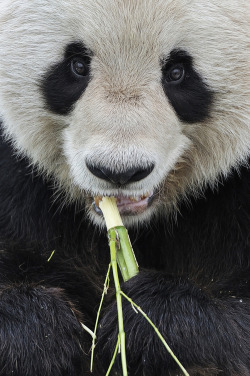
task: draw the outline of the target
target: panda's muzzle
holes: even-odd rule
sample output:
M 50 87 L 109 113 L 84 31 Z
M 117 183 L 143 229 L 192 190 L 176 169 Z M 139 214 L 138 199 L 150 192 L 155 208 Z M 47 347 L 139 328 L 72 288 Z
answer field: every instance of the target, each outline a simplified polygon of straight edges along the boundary
M 88 170 L 96 177 L 104 180 L 111 184 L 115 189 L 119 188 L 123 188 L 123 194 L 116 194 L 117 203 L 120 213 L 124 215 L 133 215 L 144 212 L 151 204 L 155 196 L 153 192 L 149 192 L 145 194 L 141 195 L 129 196 L 124 195 L 124 192 L 126 192 L 126 185 L 140 181 L 148 177 L 153 170 L 155 166 L 154 164 L 151 164 L 146 167 L 141 166 L 137 166 L 129 169 L 120 171 L 116 170 L 112 170 L 106 167 L 98 165 L 97 167 L 92 164 L 86 163 Z M 98 203 L 102 196 L 93 197 L 92 207 L 97 214 L 101 214 Z
M 152 172 L 154 168 L 154 164 L 150 164 L 150 165 L 146 167 L 138 166 L 122 171 L 114 170 L 107 168 L 103 166 L 97 166 L 86 163 L 86 165 L 90 172 L 95 176 L 108 182 L 116 185 L 117 186 L 123 186 L 130 183 L 139 181 L 145 178 Z

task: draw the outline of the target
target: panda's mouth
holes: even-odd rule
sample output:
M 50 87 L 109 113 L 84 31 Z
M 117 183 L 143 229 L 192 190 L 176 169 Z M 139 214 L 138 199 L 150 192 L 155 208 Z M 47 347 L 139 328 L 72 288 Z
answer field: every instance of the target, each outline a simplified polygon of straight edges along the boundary
M 154 192 L 150 192 L 139 196 L 131 196 L 119 195 L 115 196 L 117 200 L 117 206 L 119 211 L 121 215 L 130 215 L 128 216 L 140 214 L 147 210 L 152 204 L 154 200 L 156 195 Z M 97 214 L 102 215 L 101 209 L 99 207 L 99 203 L 102 199 L 103 196 L 95 196 L 92 204 L 93 208 Z

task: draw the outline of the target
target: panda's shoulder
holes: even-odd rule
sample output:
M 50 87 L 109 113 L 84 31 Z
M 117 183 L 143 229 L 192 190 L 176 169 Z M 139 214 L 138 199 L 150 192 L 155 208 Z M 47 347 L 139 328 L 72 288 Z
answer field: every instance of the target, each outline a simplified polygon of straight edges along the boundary
M 23 231 L 27 226 L 26 232 L 30 231 L 28 228 L 36 227 L 34 221 L 38 223 L 39 221 L 39 216 L 44 211 L 43 208 L 47 206 L 47 202 L 50 200 L 49 195 L 49 188 L 43 178 L 34 172 L 27 159 L 20 156 L 15 152 L 10 142 L 3 137 L 1 132 L 0 139 L 0 199 L 1 203 L 0 208 L 0 233 L 1 239 L 9 234 L 12 237 L 18 236 L 18 233 L 22 227 Z M 34 226 L 31 225 L 33 221 Z
M 207 242 L 211 244 L 216 244 L 223 248 L 223 239 L 227 238 L 229 243 L 225 242 L 229 247 L 229 244 L 236 245 L 240 239 L 245 243 L 245 239 L 248 237 L 250 225 L 250 170 L 248 166 L 242 165 L 241 167 L 232 170 L 229 175 L 221 179 L 216 186 L 208 187 L 201 195 L 182 205 L 180 209 L 179 224 L 182 223 L 183 229 L 188 228 L 188 233 L 195 232 L 199 240 L 201 237 L 201 232 L 207 238 Z
M 15 155 L 14 150 L 9 141 L 4 138 L 1 131 L 0 138 L 0 182 L 1 180 L 0 189 L 1 198 L 2 200 L 6 194 L 6 196 L 11 195 L 13 198 L 13 191 L 15 187 L 18 187 L 19 193 L 25 179 L 24 177 L 27 173 L 27 169 L 28 167 L 24 160 L 20 158 Z
M 215 187 L 211 188 L 207 188 L 205 195 L 205 199 L 203 199 L 201 207 L 206 207 L 214 212 L 214 215 L 222 213 L 239 213 L 243 210 L 250 211 L 250 170 L 248 165 L 244 164 L 236 169 L 232 169 L 231 173 L 225 177 L 221 179 Z
M 3 199 L 5 195 L 13 197 L 21 195 L 25 189 L 27 195 L 32 192 L 32 191 L 37 184 L 35 184 L 32 174 L 32 170 L 27 159 L 20 156 L 15 150 L 11 143 L 4 137 L 0 129 L 0 179 L 1 183 L 0 186 L 0 190 L 1 198 Z
M 63 242 L 66 249 L 74 238 L 79 233 L 75 229 L 79 229 L 84 233 L 86 225 L 83 219 L 82 210 L 78 210 L 74 204 L 65 205 L 65 197 L 63 192 L 59 193 L 54 181 L 46 177 L 32 166 L 27 158 L 18 156 L 13 147 L 0 133 L 0 240 L 1 244 L 5 244 L 8 249 L 10 243 L 19 248 L 19 243 L 29 247 L 35 244 L 43 250 L 56 246 L 60 247 Z

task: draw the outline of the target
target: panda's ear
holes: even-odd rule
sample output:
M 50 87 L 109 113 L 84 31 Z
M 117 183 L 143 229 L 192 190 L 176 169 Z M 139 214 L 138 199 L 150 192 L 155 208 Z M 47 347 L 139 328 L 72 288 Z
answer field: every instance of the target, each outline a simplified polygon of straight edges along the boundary
M 162 83 L 164 91 L 180 120 L 187 123 L 194 123 L 203 121 L 209 116 L 213 95 L 212 90 L 207 85 L 199 74 L 194 68 L 193 63 L 193 59 L 185 50 L 173 50 L 163 64 L 162 69 Z
M 81 96 L 84 92 L 90 80 L 90 73 L 91 55 L 84 45 L 78 42 L 74 42 L 66 46 L 64 56 L 61 61 L 51 66 L 43 78 L 40 86 L 48 109 L 53 112 L 62 115 L 67 115 L 72 109 L 74 104 Z

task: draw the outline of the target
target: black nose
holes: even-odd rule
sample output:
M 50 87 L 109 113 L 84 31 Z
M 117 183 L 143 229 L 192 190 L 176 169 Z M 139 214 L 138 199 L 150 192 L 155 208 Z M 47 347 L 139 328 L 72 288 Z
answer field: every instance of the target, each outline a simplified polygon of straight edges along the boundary
M 146 167 L 137 167 L 129 169 L 125 171 L 117 171 L 109 169 L 105 167 L 99 166 L 95 166 L 88 163 L 86 163 L 87 167 L 91 172 L 91 173 L 97 177 L 113 183 L 119 185 L 123 185 L 141 180 L 148 176 L 152 171 L 154 167 L 154 163 L 149 166 L 145 168 Z

